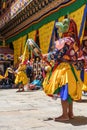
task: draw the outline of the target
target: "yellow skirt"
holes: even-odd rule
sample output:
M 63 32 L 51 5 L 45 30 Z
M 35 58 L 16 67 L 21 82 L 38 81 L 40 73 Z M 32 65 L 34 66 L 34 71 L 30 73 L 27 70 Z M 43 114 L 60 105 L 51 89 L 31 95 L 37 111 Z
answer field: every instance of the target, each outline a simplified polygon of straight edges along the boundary
M 19 71 L 16 76 L 15 80 L 15 84 L 17 84 L 21 82 L 24 84 L 22 85 L 26 85 L 28 83 L 28 79 L 26 73 L 23 71 Z
M 85 70 L 84 74 L 84 78 L 82 90 L 83 91 L 87 92 L 87 72 Z
M 73 100 L 77 100 L 81 99 L 82 92 L 82 88 L 83 84 L 80 78 L 80 71 L 77 71 L 74 66 L 69 65 L 71 64 L 65 63 L 60 63 L 52 74 L 49 80 L 49 74 L 47 74 L 46 78 L 44 80 L 43 85 L 43 89 L 45 93 L 49 96 L 49 95 L 52 96 L 55 94 L 57 94 L 58 91 L 57 90 L 63 87 L 67 84 L 68 88 L 68 94 Z

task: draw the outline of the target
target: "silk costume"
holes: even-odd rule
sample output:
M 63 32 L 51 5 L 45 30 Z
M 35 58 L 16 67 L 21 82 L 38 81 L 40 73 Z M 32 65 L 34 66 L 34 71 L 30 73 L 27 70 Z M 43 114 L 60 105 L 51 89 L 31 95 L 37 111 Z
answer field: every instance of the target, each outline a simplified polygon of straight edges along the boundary
M 55 42 L 55 48 L 53 52 L 49 53 L 48 54 L 48 58 L 54 60 L 57 65 L 55 68 L 55 64 L 52 68 L 51 71 L 52 72 L 50 76 L 50 72 L 48 73 L 44 80 L 43 85 L 43 89 L 45 93 L 49 96 L 54 97 L 59 97 L 59 94 L 62 100 L 69 100 L 67 101 L 76 100 L 80 100 L 82 95 L 82 89 L 83 83 L 80 76 L 80 69 L 83 69 L 84 67 L 84 62 L 81 60 L 77 60 L 78 58 L 79 44 L 80 46 L 79 40 L 77 36 L 77 32 L 76 25 L 72 19 L 70 22 L 69 29 L 67 33 L 63 33 L 63 37 Z M 64 24 L 63 25 L 64 27 Z

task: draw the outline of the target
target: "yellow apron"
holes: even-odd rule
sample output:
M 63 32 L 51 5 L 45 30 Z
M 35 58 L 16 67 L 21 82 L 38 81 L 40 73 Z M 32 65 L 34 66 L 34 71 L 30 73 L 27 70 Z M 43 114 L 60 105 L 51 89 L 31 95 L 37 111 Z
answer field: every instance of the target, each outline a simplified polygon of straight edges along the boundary
M 46 78 L 44 80 L 43 84 L 43 88 L 44 92 L 48 95 L 53 95 L 57 89 L 67 84 L 68 84 L 68 93 L 73 100 L 77 100 L 81 99 L 82 91 L 82 86 L 83 86 L 82 82 L 80 78 L 80 71 L 77 71 L 73 65 L 73 68 L 75 73 L 75 75 L 74 75 L 71 69 L 71 68 L 70 64 L 63 62 L 64 63 L 60 63 L 52 74 L 49 80 L 49 74 L 47 74 Z M 78 81 L 76 81 L 76 78 L 77 77 Z M 75 76 L 76 75 L 76 76 L 75 78 Z

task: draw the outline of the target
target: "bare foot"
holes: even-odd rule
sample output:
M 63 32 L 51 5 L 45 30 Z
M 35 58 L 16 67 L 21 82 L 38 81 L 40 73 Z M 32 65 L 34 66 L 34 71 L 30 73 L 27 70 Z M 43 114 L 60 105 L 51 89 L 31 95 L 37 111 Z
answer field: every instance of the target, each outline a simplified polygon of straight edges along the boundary
M 69 119 L 69 117 L 67 116 L 62 115 L 53 119 L 55 120 L 53 121 L 68 121 Z
M 23 92 L 24 92 L 24 88 L 23 90 L 20 91 Z
M 69 118 L 72 119 L 74 118 L 74 115 L 73 114 L 69 114 Z
M 24 92 L 24 90 L 18 90 L 15 92 Z
M 15 91 L 18 92 L 22 92 L 19 90 Z

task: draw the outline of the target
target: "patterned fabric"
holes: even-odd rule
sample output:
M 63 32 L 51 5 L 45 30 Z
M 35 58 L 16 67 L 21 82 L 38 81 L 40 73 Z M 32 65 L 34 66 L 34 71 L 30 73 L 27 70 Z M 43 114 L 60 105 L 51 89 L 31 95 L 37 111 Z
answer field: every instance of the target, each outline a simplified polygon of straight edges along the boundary
M 52 71 L 52 75 L 50 77 L 50 72 L 48 73 L 43 83 L 43 88 L 45 92 L 48 96 L 58 97 L 59 94 L 61 96 L 59 97 L 63 100 L 69 100 L 70 98 L 74 100 L 78 100 L 81 99 L 83 83 L 81 79 L 81 75 L 80 70 L 84 68 L 84 63 L 82 59 L 78 60 L 79 56 L 79 52 L 80 48 L 79 47 L 80 43 L 77 34 L 78 34 L 77 32 L 76 23 L 72 20 L 70 20 L 69 30 L 63 34 L 63 38 L 55 42 L 55 50 L 49 54 L 50 59 L 54 60 L 53 59 L 57 62 L 57 66 L 53 69 L 51 69 L 55 71 Z

